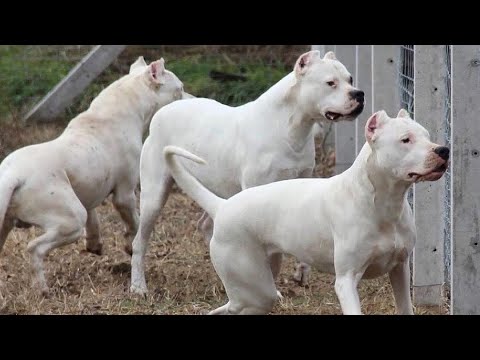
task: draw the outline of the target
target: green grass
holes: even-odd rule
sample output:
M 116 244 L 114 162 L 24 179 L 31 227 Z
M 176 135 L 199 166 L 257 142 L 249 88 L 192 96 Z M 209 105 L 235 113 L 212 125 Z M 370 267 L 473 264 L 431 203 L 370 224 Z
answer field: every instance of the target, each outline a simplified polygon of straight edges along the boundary
M 204 97 L 211 98 L 228 105 L 237 106 L 255 99 L 290 71 L 290 66 L 286 66 L 280 61 L 275 61 L 274 65 L 268 64 L 262 59 L 251 59 L 244 57 L 234 60 L 224 54 L 201 51 L 197 54 L 178 55 L 173 52 L 162 53 L 167 62 L 167 69 L 173 71 L 184 83 L 186 91 L 198 97 Z M 62 79 L 81 57 L 78 50 L 74 52 L 62 52 L 61 47 L 47 46 L 13 46 L 0 46 L 0 113 L 0 119 L 8 117 L 16 119 L 26 112 Z M 125 63 L 130 63 L 136 60 L 129 56 L 122 56 L 89 86 L 79 98 L 66 110 L 64 118 L 67 121 L 88 107 L 91 102 L 101 90 L 123 75 L 128 68 Z M 213 70 L 247 76 L 247 81 L 234 81 L 220 82 L 210 78 L 209 73 Z
M 187 91 L 198 97 L 212 98 L 222 103 L 233 106 L 237 106 L 255 99 L 283 77 L 290 71 L 283 65 L 273 67 L 260 60 L 250 61 L 247 59 L 242 60 L 237 63 L 232 62 L 227 62 L 222 56 L 202 55 L 196 55 L 173 60 L 168 63 L 169 70 L 173 71 L 184 83 Z M 208 76 L 211 70 L 215 70 L 235 74 L 247 76 L 247 81 L 234 81 L 220 82 L 212 79 Z
M 0 46 L 0 97 L 2 100 L 0 103 L 0 116 L 8 112 L 14 112 L 21 111 L 23 107 L 34 104 L 32 103 L 39 99 L 55 86 L 68 72 L 72 65 L 66 60 L 51 57 L 41 56 L 42 57 L 28 56 L 23 52 L 20 46 Z

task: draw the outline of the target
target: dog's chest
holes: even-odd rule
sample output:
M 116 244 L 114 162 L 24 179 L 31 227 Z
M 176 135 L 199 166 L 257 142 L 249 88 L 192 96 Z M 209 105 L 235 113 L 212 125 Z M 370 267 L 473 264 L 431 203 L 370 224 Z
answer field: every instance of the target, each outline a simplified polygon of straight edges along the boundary
M 392 270 L 397 265 L 406 261 L 413 248 L 413 239 L 412 234 L 400 230 L 398 226 L 390 223 L 380 223 L 378 226 L 378 235 L 375 241 L 372 242 L 368 261 L 369 264 L 364 274 L 364 278 L 371 278 L 380 276 Z

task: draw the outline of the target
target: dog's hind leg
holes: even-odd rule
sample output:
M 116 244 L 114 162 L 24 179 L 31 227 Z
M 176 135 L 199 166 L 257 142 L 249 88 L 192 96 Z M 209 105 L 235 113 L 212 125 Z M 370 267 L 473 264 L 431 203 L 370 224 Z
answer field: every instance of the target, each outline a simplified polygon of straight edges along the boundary
M 277 279 L 281 269 L 281 266 L 283 258 L 283 254 L 279 253 L 274 253 L 269 256 L 269 260 L 273 277 L 275 279 Z
M 72 188 L 59 185 L 61 186 L 49 188 L 39 191 L 30 191 L 25 197 L 30 199 L 32 203 L 38 205 L 38 211 L 31 213 L 24 217 L 27 222 L 37 224 L 46 231 L 44 234 L 30 242 L 27 247 L 27 251 L 30 253 L 34 276 L 33 283 L 39 287 L 43 294 L 48 293 L 48 288 L 45 276 L 44 265 L 43 261 L 50 251 L 58 247 L 72 243 L 78 240 L 81 236 L 87 220 L 87 212 L 74 192 Z
M 302 286 L 306 286 L 308 284 L 309 280 L 309 276 L 311 271 L 311 267 L 308 264 L 300 262 L 297 261 L 295 265 L 295 272 L 293 276 L 294 281 L 298 283 L 298 284 Z M 309 168 L 300 173 L 299 177 L 302 178 L 312 178 L 314 169 L 313 168 Z
M 309 276 L 311 269 L 309 265 L 304 263 L 298 262 L 297 262 L 295 266 L 295 272 L 293 276 L 293 279 L 299 284 L 303 286 L 307 285 L 308 284 Z
M 155 223 L 160 213 L 168 198 L 173 183 L 173 179 L 167 171 L 167 165 L 163 163 L 159 159 L 164 147 L 159 143 L 154 143 L 149 136 L 145 142 L 142 152 L 140 168 L 141 191 L 140 196 L 140 220 L 138 230 L 133 241 L 132 247 L 131 274 L 131 292 L 143 295 L 147 293 L 147 289 L 145 277 L 145 264 L 144 262 L 149 239 L 154 228 Z
M 274 253 L 269 256 L 269 261 L 272 273 L 274 280 L 276 280 L 277 279 L 281 269 L 281 266 L 283 258 L 283 254 L 279 253 Z M 283 299 L 283 297 L 279 290 L 278 292 L 277 290 L 277 296 L 279 299 Z
M 98 255 L 102 254 L 103 243 L 100 240 L 100 229 L 97 214 L 95 208 L 88 211 L 86 226 L 86 250 L 91 253 Z
M 169 193 L 173 184 L 173 180 L 169 175 L 154 179 L 146 186 L 146 182 L 142 182 L 142 186 L 140 206 L 140 222 L 138 230 L 133 242 L 133 251 L 131 264 L 132 268 L 130 292 L 143 295 L 147 293 L 147 289 L 145 277 L 145 257 L 149 239 L 154 228 L 155 223 L 160 213 L 168 198 Z
M 215 234 L 210 244 L 210 253 L 213 264 L 217 273 L 224 285 L 229 301 L 227 304 L 211 312 L 211 314 L 237 314 L 241 315 L 268 314 L 272 309 L 278 297 L 268 257 L 261 245 L 247 239 L 246 243 L 236 236 L 244 237 L 248 234 L 239 234 L 229 233 L 228 236 L 234 236 L 239 241 L 232 240 L 228 242 L 218 240 Z
M 213 221 L 209 215 L 208 215 L 205 211 L 199 221 L 199 227 L 201 231 L 204 238 L 204 240 L 207 246 L 209 246 L 209 244 L 213 235 Z
M 214 310 L 208 313 L 208 315 L 227 315 L 229 314 L 228 311 L 230 304 L 230 302 L 228 302 L 228 303 L 222 306 L 221 306 Z
M 13 219 L 6 217 L 3 223 L 2 229 L 0 229 L 0 254 L 2 250 L 6 240 L 9 234 L 13 228 L 14 227 L 14 223 Z
M 132 255 L 132 244 L 133 238 L 137 232 L 139 222 L 139 218 L 136 207 L 136 198 L 134 190 L 134 187 L 125 189 L 120 188 L 114 190 L 113 201 L 114 206 L 119 213 L 122 219 L 125 224 L 126 228 L 124 235 L 124 249 L 127 254 Z

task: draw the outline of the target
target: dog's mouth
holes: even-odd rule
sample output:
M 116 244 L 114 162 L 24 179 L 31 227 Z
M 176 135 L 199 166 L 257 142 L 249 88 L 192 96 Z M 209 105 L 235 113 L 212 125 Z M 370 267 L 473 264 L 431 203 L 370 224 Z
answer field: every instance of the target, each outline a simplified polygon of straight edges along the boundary
M 343 115 L 339 113 L 329 111 L 325 113 L 325 117 L 329 120 L 334 121 L 338 120 Z
M 331 121 L 337 121 L 341 118 L 347 119 L 354 119 L 359 115 L 361 114 L 364 108 L 364 104 L 363 103 L 359 103 L 359 105 L 353 110 L 349 113 L 348 114 L 344 114 L 332 111 L 327 111 L 325 114 L 325 118 L 326 118 Z
M 444 162 L 444 163 L 438 166 L 429 172 L 425 174 L 421 174 L 413 172 L 409 173 L 408 175 L 411 180 L 415 182 L 428 181 L 435 181 L 441 178 L 447 169 L 447 162 Z
M 354 118 L 355 118 L 360 115 L 363 111 L 364 107 L 364 102 L 360 102 L 358 106 L 347 116 Z

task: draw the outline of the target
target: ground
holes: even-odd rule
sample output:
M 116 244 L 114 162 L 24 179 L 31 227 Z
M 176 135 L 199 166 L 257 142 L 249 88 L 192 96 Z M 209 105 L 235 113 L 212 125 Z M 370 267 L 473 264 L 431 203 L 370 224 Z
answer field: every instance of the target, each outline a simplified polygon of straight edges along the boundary
M 28 242 L 40 233 L 40 229 L 16 229 L 10 235 L 0 256 L 0 314 L 199 314 L 207 310 L 211 310 L 227 302 L 224 289 L 211 264 L 207 247 L 197 228 L 197 222 L 202 213 L 201 209 L 191 200 L 176 188 L 162 212 L 163 218 L 158 220 L 146 260 L 146 274 L 150 293 L 146 299 L 129 293 L 130 277 L 130 257 L 122 251 L 124 228 L 119 216 L 109 201 L 98 209 L 101 231 L 104 242 L 104 255 L 99 256 L 84 252 L 85 242 L 84 237 L 77 243 L 53 251 L 46 260 L 47 278 L 52 291 L 48 298 L 43 298 L 31 286 L 31 274 L 26 247 Z M 334 289 L 334 277 L 312 271 L 309 287 L 301 287 L 292 280 L 294 259 L 287 257 L 277 283 L 278 288 L 285 297 L 275 307 L 272 314 L 342 314 Z M 359 288 L 363 311 L 367 314 L 393 314 L 395 310 L 392 292 L 387 276 L 378 279 L 362 281 Z M 31 127 L 30 133 L 21 139 L 38 142 L 40 138 L 51 138 L 61 131 L 61 126 L 51 126 Z M 324 157 L 318 147 L 317 175 L 330 175 L 334 159 L 332 153 Z M 414 310 L 418 314 L 446 314 L 446 308 L 434 307 L 418 307 Z M 3 135 L 7 138 L 9 133 L 5 124 Z M 14 127 L 9 134 L 18 133 Z
M 226 300 L 224 289 L 211 264 L 207 247 L 197 228 L 197 222 L 202 213 L 201 209 L 180 191 L 175 188 L 158 221 L 147 252 L 146 273 L 150 292 L 146 299 L 129 293 L 130 279 L 130 257 L 123 252 L 123 225 L 109 200 L 98 209 L 102 237 L 104 242 L 104 255 L 98 256 L 85 252 L 85 239 L 52 252 L 45 262 L 48 282 L 51 288 L 51 295 L 44 299 L 31 286 L 31 272 L 26 248 L 29 241 L 42 232 L 38 229 L 16 229 L 10 235 L 0 256 L 0 314 L 199 314 L 224 304 Z M 20 121 L 21 115 L 32 101 L 31 93 L 38 97 L 37 91 L 43 78 L 39 78 L 35 88 L 22 87 L 24 79 L 12 75 L 9 81 L 12 85 L 0 87 L 0 94 L 9 98 L 8 113 L 0 114 L 0 159 L 19 147 L 52 139 L 62 132 L 68 119 L 52 124 L 23 126 Z M 312 270 L 309 286 L 301 287 L 292 280 L 294 259 L 287 257 L 276 285 L 285 298 L 275 306 L 272 314 L 342 314 L 334 289 L 334 277 Z M 251 86 L 252 81 L 236 85 L 228 83 L 220 85 L 210 80 L 202 82 L 198 79 L 207 77 L 208 69 L 201 65 L 210 60 L 196 50 L 192 52 L 184 46 L 182 57 L 176 60 L 167 47 L 161 53 L 171 54 L 166 59 L 185 83 L 187 90 L 197 95 L 219 98 L 225 103 L 238 104 L 258 95 L 262 88 Z M 284 55 L 282 62 L 274 60 L 279 48 L 263 47 L 261 65 L 243 64 L 237 72 L 238 59 L 259 57 L 259 49 L 252 45 L 246 53 L 237 50 L 228 55 L 222 55 L 226 63 L 219 68 L 223 71 L 247 74 L 256 84 L 265 79 L 264 72 L 275 64 L 277 69 L 273 76 L 261 85 L 266 88 L 288 70 L 281 63 L 292 64 L 300 49 L 293 47 L 280 50 Z M 367 314 L 393 314 L 395 310 L 392 292 L 387 276 L 374 280 L 362 281 L 359 288 L 363 311 Z M 104 82 L 96 82 L 70 111 L 74 114 L 85 108 L 98 91 L 114 78 L 128 70 L 127 60 L 115 63 L 102 77 Z M 334 154 L 331 149 L 324 148 L 320 139 L 317 143 L 317 176 L 331 176 L 334 162 Z M 5 70 L 19 65 L 6 55 L 19 52 L 18 48 L 5 48 L 0 65 Z M 416 307 L 415 314 L 447 314 L 447 307 Z M 121 56 L 130 61 L 146 49 L 137 48 Z M 61 76 L 57 76 L 42 84 L 44 91 Z M 68 67 L 49 62 L 51 68 L 68 71 Z M 153 50 L 148 59 L 153 60 L 156 54 Z M 220 66 L 217 58 L 210 63 Z M 205 53 L 215 53 L 210 47 Z M 42 69 L 36 72 L 44 77 Z

